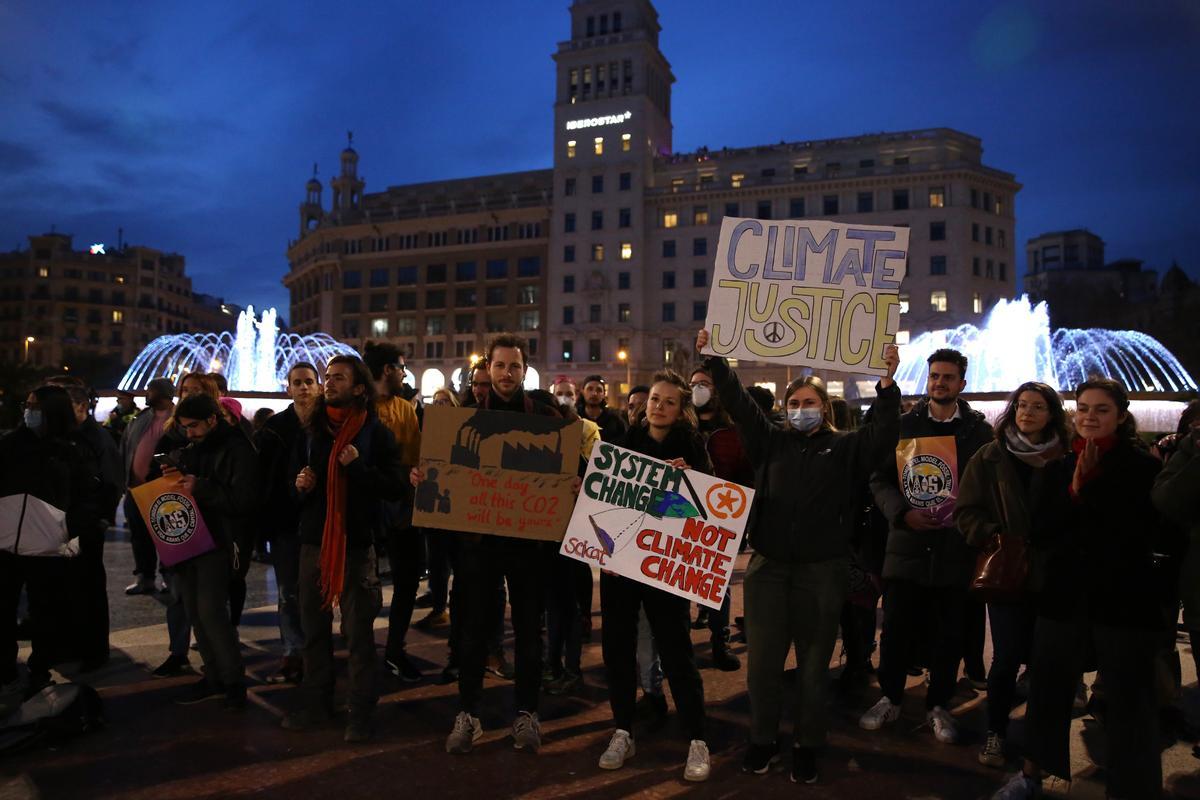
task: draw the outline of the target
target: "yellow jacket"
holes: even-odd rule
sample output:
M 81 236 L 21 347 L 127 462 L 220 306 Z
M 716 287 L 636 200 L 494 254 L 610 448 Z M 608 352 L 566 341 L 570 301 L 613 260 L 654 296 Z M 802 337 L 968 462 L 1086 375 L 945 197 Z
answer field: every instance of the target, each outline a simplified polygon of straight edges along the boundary
M 581 417 L 581 421 L 583 425 L 583 430 L 581 440 L 581 455 L 584 461 L 589 461 L 594 447 L 601 439 L 599 426 L 594 422 L 588 419 Z
M 376 398 L 376 412 L 381 422 L 392 432 L 401 455 L 401 463 L 409 467 L 415 466 L 419 463 L 420 440 L 421 433 L 415 410 L 411 403 L 401 397 L 392 396 Z

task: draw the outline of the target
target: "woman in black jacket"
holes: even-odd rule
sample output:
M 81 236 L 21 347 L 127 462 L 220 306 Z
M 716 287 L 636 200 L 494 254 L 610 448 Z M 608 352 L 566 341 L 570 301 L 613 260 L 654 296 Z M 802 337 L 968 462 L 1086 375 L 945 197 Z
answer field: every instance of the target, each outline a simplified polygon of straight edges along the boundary
M 605 571 L 601 576 L 602 647 L 613 717 L 617 728 L 599 762 L 601 768 L 618 770 L 635 751 L 632 735 L 638 679 L 637 650 L 639 608 L 644 608 L 680 718 L 691 740 L 684 776 L 689 781 L 706 781 L 711 767 L 706 741 L 703 684 L 694 659 L 690 634 L 690 605 L 688 599 Z M 644 416 L 627 431 L 621 446 L 668 463 L 673 467 L 691 469 L 711 474 L 712 467 L 698 429 L 689 386 L 679 374 L 666 369 L 654 376 Z
M 790 648 L 796 646 L 797 675 L 795 683 L 793 781 L 811 783 L 817 781 L 816 752 L 825 742 L 828 727 L 827 674 L 849 581 L 850 541 L 860 487 L 898 442 L 901 392 L 892 379 L 899 362 L 898 348 L 888 344 L 884 354 L 888 374 L 879 380 L 870 422 L 852 433 L 834 430 L 831 403 L 821 380 L 811 376 L 792 381 L 785 394 L 788 428 L 773 424 L 746 392 L 724 358 L 710 357 L 706 362 L 724 406 L 736 422 L 748 454 L 758 471 L 752 521 L 749 527 L 755 552 L 747 569 L 744 584 L 746 634 L 749 654 L 748 685 L 751 702 L 751 741 L 742 766 L 743 771 L 763 775 L 779 758 L 777 740 L 784 694 L 782 673 Z M 695 345 L 699 353 L 708 343 L 708 331 L 700 331 Z
M 1160 463 L 1140 445 L 1125 388 L 1116 380 L 1096 377 L 1077 386 L 1076 438 L 1069 456 L 1047 467 L 1047 479 L 1057 482 L 1056 490 L 1037 506 L 1031 538 L 1035 562 L 1044 560 L 1046 577 L 1039 597 L 1031 667 L 1032 673 L 1026 723 L 1026 760 L 1022 770 L 993 796 L 999 800 L 1035 797 L 1040 793 L 1040 770 L 1070 780 L 1069 743 L 1072 705 L 1087 650 L 1094 647 L 1107 704 L 1107 792 L 1109 798 L 1160 798 L 1162 778 L 1154 681 L 1155 653 L 1165 625 L 1154 556 L 1162 547 L 1163 530 L 1150 497 Z

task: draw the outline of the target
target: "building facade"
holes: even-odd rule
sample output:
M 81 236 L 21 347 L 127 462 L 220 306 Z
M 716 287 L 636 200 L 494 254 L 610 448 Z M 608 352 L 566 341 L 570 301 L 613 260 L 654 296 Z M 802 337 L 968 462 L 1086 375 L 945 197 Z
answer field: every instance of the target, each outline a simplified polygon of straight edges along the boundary
M 521 331 L 537 344 L 535 361 L 544 373 L 581 377 L 599 372 L 624 391 L 666 364 L 684 370 L 694 361 L 693 338 L 703 323 L 721 219 L 725 216 L 827 220 L 911 228 L 908 270 L 903 286 L 900 342 L 925 331 L 980 321 L 991 304 L 1015 293 L 1015 197 L 1020 188 L 1012 174 L 984 165 L 980 139 L 945 128 L 685 153 L 674 152 L 671 114 L 672 68 L 659 48 L 659 15 L 648 0 L 575 0 L 570 9 L 570 34 L 553 55 L 556 71 L 552 170 L 399 187 L 364 196 L 354 151 L 344 151 L 331 210 L 322 207 L 320 183 L 311 180 L 301 211 L 301 237 L 288 249 L 292 318 L 297 330 L 325 330 L 353 343 L 370 337 L 398 339 L 426 367 L 450 373 L 465 352 L 478 352 L 491 326 L 487 319 L 472 332 L 445 333 L 450 319 L 468 321 L 469 307 L 425 304 L 432 291 L 434 303 L 447 303 L 460 287 L 427 280 L 452 277 L 457 260 L 511 259 L 512 240 L 484 240 L 493 227 L 540 225 L 527 247 L 539 257 L 537 306 L 522 321 L 538 325 Z M 768 384 L 783 379 L 779 366 L 741 363 L 744 378 Z M 512 325 L 521 308 L 498 307 L 494 321 Z M 375 270 L 382 283 L 367 286 Z M 442 317 L 441 329 L 426 323 Z

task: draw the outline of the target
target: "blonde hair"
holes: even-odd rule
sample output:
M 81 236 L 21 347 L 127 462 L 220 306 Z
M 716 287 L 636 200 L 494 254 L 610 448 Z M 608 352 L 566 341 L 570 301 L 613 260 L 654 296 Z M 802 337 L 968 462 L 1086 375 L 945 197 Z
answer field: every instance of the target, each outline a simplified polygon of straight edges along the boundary
M 435 402 L 440 395 L 444 394 L 449 400 L 452 406 L 457 407 L 460 405 L 458 399 L 453 391 L 445 387 L 441 387 L 433 392 L 431 396 L 431 404 Z

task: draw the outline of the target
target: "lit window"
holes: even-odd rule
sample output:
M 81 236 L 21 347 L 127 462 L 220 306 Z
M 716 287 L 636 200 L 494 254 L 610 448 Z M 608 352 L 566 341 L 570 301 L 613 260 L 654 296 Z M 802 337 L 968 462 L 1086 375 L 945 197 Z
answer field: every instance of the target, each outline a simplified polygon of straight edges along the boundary
M 705 207 L 696 207 L 694 210 L 694 225 L 705 225 L 709 224 L 709 210 Z
M 602 262 L 604 259 L 604 245 L 600 244 L 594 244 L 592 247 L 592 255 L 591 260 L 594 262 Z
M 123 324 L 124 318 L 124 312 L 121 310 L 112 310 L 112 324 Z
M 372 320 L 371 327 L 371 335 L 375 337 L 388 337 L 389 323 L 386 318 L 376 318 Z
M 908 345 L 910 341 L 910 332 L 907 330 L 898 330 L 895 337 L 895 341 L 897 345 Z
M 945 207 L 945 192 L 944 187 L 931 187 L 929 190 L 929 208 L 941 208 Z
M 603 137 L 595 137 L 594 142 L 594 151 L 596 155 L 603 155 L 603 145 L 604 141 Z
M 576 140 L 569 140 L 567 143 L 567 158 L 574 158 L 576 154 L 576 147 L 577 143 Z
M 978 314 L 982 313 L 982 300 L 979 293 L 973 293 L 972 300 L 972 311 L 974 314 Z
M 49 278 L 49 268 L 43 266 L 38 268 L 37 273 L 39 278 Z
M 731 188 L 740 188 L 745 177 L 744 173 L 735 173 L 731 175 Z
M 632 243 L 628 242 L 622 242 L 620 252 L 620 260 L 630 260 L 632 257 Z
M 831 395 L 839 397 L 844 397 L 844 381 L 837 381 L 831 380 L 826 383 L 826 390 Z M 755 384 L 759 386 L 764 384 Z
M 943 290 L 936 290 L 931 292 L 930 297 L 930 302 L 931 310 L 935 312 L 946 312 L 948 309 L 948 303 L 947 292 Z
M 676 211 L 666 211 L 663 215 L 662 227 L 667 228 L 675 228 L 678 224 L 678 215 Z
M 899 294 L 899 312 L 902 314 L 908 313 L 910 305 L 909 296 L 906 292 Z
M 631 151 L 631 134 L 627 133 L 622 134 L 622 150 L 626 152 Z

